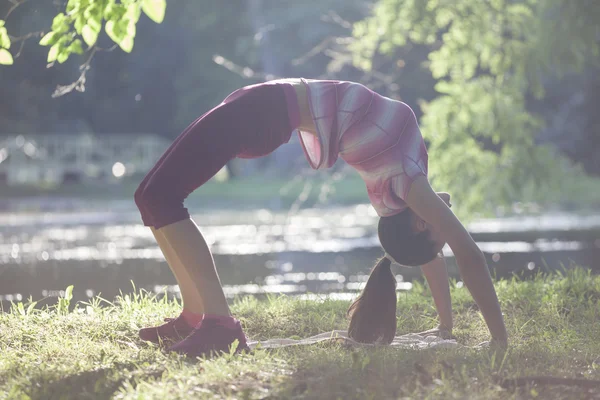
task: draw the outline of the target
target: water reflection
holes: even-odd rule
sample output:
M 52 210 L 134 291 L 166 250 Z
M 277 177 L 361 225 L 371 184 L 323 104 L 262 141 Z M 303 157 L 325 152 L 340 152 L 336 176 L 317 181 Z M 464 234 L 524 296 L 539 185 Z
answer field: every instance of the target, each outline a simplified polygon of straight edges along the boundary
M 254 210 L 237 212 L 217 211 L 194 216 L 213 250 L 226 295 L 230 298 L 247 294 L 257 295 L 283 293 L 311 298 L 346 298 L 354 296 L 362 288 L 373 263 L 381 254 L 376 234 L 377 218 L 370 206 L 359 206 L 301 210 L 292 215 L 264 210 Z M 0 302 L 23 301 L 30 295 L 36 299 L 57 297 L 70 283 L 75 285 L 74 298 L 82 300 L 99 294 L 110 300 L 120 291 L 130 292 L 133 280 L 137 287 L 153 292 L 179 296 L 176 283 L 149 229 L 141 225 L 136 211 L 117 208 L 110 212 L 87 212 L 28 214 L 0 214 Z M 516 271 L 534 272 L 547 266 L 567 265 L 573 261 L 596 269 L 600 253 L 600 238 L 594 237 L 587 241 L 580 240 L 524 237 L 516 241 L 512 233 L 508 240 L 493 240 L 492 234 L 509 228 L 515 231 L 544 227 L 551 229 L 578 226 L 565 217 L 553 225 L 543 218 L 520 218 L 521 224 L 511 219 L 474 224 L 472 230 L 485 240 L 478 242 L 496 276 L 508 276 Z M 420 277 L 419 269 L 399 268 L 397 290 L 411 290 L 413 279 Z M 600 226 L 600 217 L 574 218 L 590 226 Z M 446 249 L 451 275 L 458 276 L 451 249 Z
M 223 289 L 226 297 L 231 299 L 241 295 L 251 294 L 255 295 L 280 294 L 296 295 L 302 298 L 307 298 L 311 296 L 316 296 L 321 299 L 328 298 L 335 299 L 356 297 L 357 292 L 362 290 L 369 276 L 362 274 L 346 276 L 336 272 L 324 272 L 314 273 L 291 273 L 265 276 L 262 284 L 253 283 L 238 285 L 224 285 Z M 167 293 L 171 295 L 180 296 L 179 286 L 175 285 L 163 286 L 155 285 L 153 290 L 155 294 Z M 403 282 L 403 275 L 396 275 L 397 282 L 396 289 L 400 291 L 411 289 L 413 284 L 409 282 Z M 306 293 L 311 286 L 319 288 L 319 293 Z

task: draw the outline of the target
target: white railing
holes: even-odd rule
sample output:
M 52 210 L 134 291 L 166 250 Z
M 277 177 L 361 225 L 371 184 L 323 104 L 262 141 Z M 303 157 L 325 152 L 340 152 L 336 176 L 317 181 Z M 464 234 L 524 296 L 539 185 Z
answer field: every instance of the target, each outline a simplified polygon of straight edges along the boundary
M 100 136 L 85 134 L 75 135 L 59 134 L 25 135 L 0 136 L 0 180 L 10 185 L 27 184 L 59 184 L 69 179 L 85 180 L 115 180 L 127 176 L 148 171 L 170 144 L 170 140 L 154 135 L 109 134 Z

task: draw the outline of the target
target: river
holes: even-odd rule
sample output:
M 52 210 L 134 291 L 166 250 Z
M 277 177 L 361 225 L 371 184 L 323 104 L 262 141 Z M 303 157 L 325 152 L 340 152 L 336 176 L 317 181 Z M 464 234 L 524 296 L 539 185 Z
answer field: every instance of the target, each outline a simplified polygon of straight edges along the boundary
M 350 206 L 300 210 L 292 214 L 261 209 L 244 211 L 210 210 L 193 216 L 211 246 L 226 295 L 232 299 L 239 295 L 252 294 L 283 293 L 311 298 L 322 297 L 349 299 L 356 295 L 375 260 L 382 254 L 376 235 L 377 216 L 369 205 Z M 136 286 L 158 294 L 166 292 L 178 296 L 176 283 L 149 229 L 141 225 L 137 211 L 126 205 L 110 203 L 84 211 L 10 212 L 0 213 L 0 299 L 5 310 L 10 301 L 24 301 L 30 296 L 41 303 L 54 303 L 68 285 L 74 285 L 74 300 L 85 300 L 97 294 L 111 301 L 119 292 L 128 293 Z M 598 270 L 600 257 L 600 215 L 556 214 L 475 221 L 467 227 L 486 256 L 493 275 L 499 279 L 516 273 L 526 277 L 541 270 L 555 270 L 575 263 Z M 410 290 L 413 279 L 420 279 L 419 269 L 396 266 L 398 290 Z M 445 252 L 451 276 L 460 279 L 450 249 L 446 248 Z

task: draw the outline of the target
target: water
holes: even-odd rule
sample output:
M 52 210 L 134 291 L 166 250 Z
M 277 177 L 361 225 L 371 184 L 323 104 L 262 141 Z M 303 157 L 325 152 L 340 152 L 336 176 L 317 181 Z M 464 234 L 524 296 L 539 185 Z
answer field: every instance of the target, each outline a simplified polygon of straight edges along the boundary
M 285 293 L 309 298 L 328 296 L 332 298 L 351 299 L 360 290 L 374 261 L 382 254 L 376 235 L 377 217 L 372 208 L 366 205 L 300 210 L 292 215 L 263 210 L 237 212 L 213 211 L 194 216 L 214 253 L 218 271 L 228 297 Z M 130 208 L 113 204 L 106 208 L 111 211 L 93 210 L 74 212 L 22 212 L 0 214 L 0 299 L 5 307 L 9 301 L 25 301 L 30 295 L 35 300 L 45 299 L 42 303 L 53 303 L 67 286 L 73 284 L 75 300 L 84 300 L 99 294 L 110 301 L 120 292 L 132 292 L 132 280 L 136 287 L 159 293 L 179 294 L 176 283 L 149 229 L 140 224 L 138 212 Z M 575 262 L 597 269 L 600 252 L 600 236 L 595 229 L 600 226 L 600 216 L 554 215 L 550 216 L 483 221 L 470 225 L 469 229 L 488 258 L 488 263 L 497 277 L 508 276 L 516 271 L 526 274 Z M 419 269 L 397 267 L 398 290 L 409 290 L 414 279 L 421 278 Z M 451 250 L 445 249 L 451 275 L 458 277 Z M 564 240 L 558 240 L 556 232 L 563 232 Z

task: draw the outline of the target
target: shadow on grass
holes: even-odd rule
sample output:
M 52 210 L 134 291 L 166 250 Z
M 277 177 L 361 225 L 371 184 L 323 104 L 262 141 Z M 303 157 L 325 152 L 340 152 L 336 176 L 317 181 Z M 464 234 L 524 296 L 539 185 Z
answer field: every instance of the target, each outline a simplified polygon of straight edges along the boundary
M 528 350 L 521 354 L 511 355 L 503 362 L 501 354 L 490 351 L 473 351 L 462 349 L 440 349 L 412 350 L 384 348 L 374 349 L 349 349 L 334 345 L 313 345 L 300 349 L 289 349 L 286 356 L 293 360 L 298 352 L 312 352 L 309 357 L 300 357 L 295 371 L 270 390 L 274 394 L 271 398 L 312 398 L 317 399 L 340 398 L 348 399 L 361 398 L 423 398 L 435 392 L 439 398 L 468 398 L 472 396 L 494 398 L 524 398 L 537 397 L 547 399 L 582 398 L 600 398 L 600 381 L 591 379 L 577 379 L 578 369 L 573 365 L 564 365 L 562 370 L 550 367 L 553 360 L 549 354 L 537 354 L 539 364 L 528 366 L 527 361 L 537 356 Z
M 600 391 L 590 380 L 555 378 L 548 376 L 577 375 L 577 368 L 569 363 L 558 369 L 548 367 L 553 359 L 549 354 L 536 354 L 531 350 L 508 356 L 505 362 L 488 352 L 476 352 L 463 349 L 439 349 L 417 350 L 393 349 L 386 347 L 375 349 L 353 348 L 334 343 L 312 345 L 269 351 L 269 356 L 283 361 L 284 368 L 291 373 L 279 373 L 280 363 L 261 371 L 245 371 L 241 374 L 234 373 L 230 379 L 210 381 L 201 384 L 206 391 L 229 398 L 253 398 L 257 396 L 268 399 L 295 398 L 327 399 L 334 398 L 423 398 L 435 392 L 442 398 L 467 398 L 474 396 L 481 398 L 527 398 L 539 396 L 545 399 L 584 398 L 598 398 Z M 163 375 L 164 369 L 140 366 L 133 363 L 116 363 L 107 367 L 56 378 L 55 373 L 43 371 L 20 384 L 13 392 L 26 394 L 32 399 L 110 399 L 124 383 L 154 380 Z M 254 361 L 252 355 L 247 359 L 232 358 L 226 363 L 220 363 L 219 368 L 240 361 L 244 363 Z M 197 365 L 201 361 L 189 359 L 184 364 Z M 537 367 L 527 366 L 527 361 L 536 363 Z M 269 369 L 276 374 L 269 377 Z M 534 375 L 539 376 L 534 380 L 530 378 Z
M 279 357 L 289 359 L 294 366 L 295 371 L 271 389 L 271 399 L 280 398 L 304 398 L 319 399 L 342 398 L 346 399 L 363 398 L 397 398 L 414 390 L 416 386 L 432 380 L 431 376 L 420 371 L 420 365 L 414 361 L 425 351 L 412 351 L 387 347 L 375 348 L 358 348 L 335 342 L 280 349 Z
M 110 399 L 124 382 L 134 379 L 147 379 L 160 377 L 163 372 L 162 368 L 149 371 L 139 370 L 139 367 L 131 363 L 121 363 L 89 371 L 85 371 L 59 378 L 54 377 L 51 375 L 41 375 L 32 379 L 31 381 L 19 388 L 24 393 L 28 395 L 32 400 L 75 399 Z

